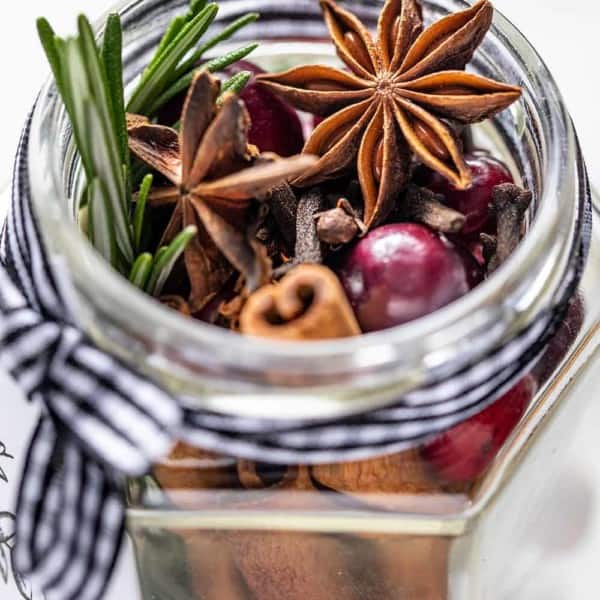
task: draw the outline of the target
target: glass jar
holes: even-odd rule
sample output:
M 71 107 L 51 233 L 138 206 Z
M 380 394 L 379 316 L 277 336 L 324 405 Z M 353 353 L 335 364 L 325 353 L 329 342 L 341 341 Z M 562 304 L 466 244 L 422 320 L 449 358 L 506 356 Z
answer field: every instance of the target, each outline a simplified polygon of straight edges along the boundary
M 505 567 L 505 556 L 531 552 L 530 540 L 538 526 L 532 516 L 542 504 L 587 399 L 576 390 L 599 348 L 600 307 L 592 301 L 600 292 L 600 237 L 596 231 L 578 295 L 542 360 L 534 368 L 535 392 L 528 374 L 511 393 L 520 406 L 514 423 L 476 469 L 461 469 L 461 462 L 474 457 L 439 453 L 433 441 L 422 447 L 362 462 L 318 466 L 257 464 L 211 453 L 182 443 L 148 477 L 129 483 L 129 530 L 135 546 L 144 598 L 201 599 L 205 598 L 266 600 L 272 598 L 417 599 L 496 600 L 514 584 Z M 517 179 L 535 193 L 525 240 L 501 270 L 467 296 L 433 314 L 403 326 L 341 342 L 281 343 L 246 338 L 179 316 L 136 290 L 105 263 L 76 229 L 75 218 L 81 178 L 66 115 L 51 82 L 43 90 L 34 114 L 30 146 L 32 197 L 44 239 L 58 269 L 67 272 L 73 283 L 72 305 L 82 327 L 100 345 L 141 369 L 181 396 L 186 403 L 224 413 L 277 419 L 334 418 L 382 406 L 427 382 L 432 373 L 474 364 L 554 305 L 576 237 L 576 224 L 588 192 L 585 169 L 573 127 L 554 81 L 534 49 L 502 15 L 496 14 L 493 27 L 471 64 L 476 72 L 524 87 L 523 100 L 491 122 L 473 129 L 478 145 L 490 149 L 510 165 Z M 262 20 L 238 33 L 236 40 L 259 38 L 265 40 L 252 59 L 271 69 L 303 62 L 337 62 L 315 1 L 221 1 L 218 20 L 229 21 L 248 9 L 261 11 Z M 172 17 L 185 10 L 186 1 L 142 0 L 123 6 L 125 81 L 130 88 Z M 465 7 L 459 0 L 424 1 L 428 20 Z M 348 3 L 367 23 L 376 19 L 380 4 L 368 1 Z

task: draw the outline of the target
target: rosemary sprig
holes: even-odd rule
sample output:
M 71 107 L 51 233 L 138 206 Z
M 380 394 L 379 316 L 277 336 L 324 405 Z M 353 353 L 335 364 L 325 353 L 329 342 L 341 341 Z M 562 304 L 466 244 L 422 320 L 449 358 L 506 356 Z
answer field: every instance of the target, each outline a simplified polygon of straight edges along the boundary
M 220 43 L 232 37 L 237 31 L 259 19 L 259 13 L 249 13 L 237 19 L 218 33 L 193 50 L 194 47 L 215 19 L 219 7 L 214 3 L 206 4 L 205 0 L 192 1 L 190 10 L 186 16 L 178 16 L 170 24 L 131 98 L 127 108 L 129 112 L 141 114 L 149 117 L 154 116 L 161 107 L 188 88 L 196 71 L 204 67 L 211 72 L 219 71 L 249 55 L 259 45 L 256 43 L 248 44 L 199 66 L 200 61 L 204 54 Z
M 129 281 L 134 285 L 144 291 L 151 274 L 154 261 L 152 254 L 148 253 L 144 253 L 139 255 L 134 264 L 129 275 Z
M 109 84 L 105 66 L 95 41 L 90 24 L 82 15 L 78 20 L 78 36 L 67 39 L 58 38 L 47 21 L 42 19 L 38 21 L 38 30 L 65 105 L 68 112 L 90 190 L 88 198 L 94 198 L 96 204 L 100 204 L 100 194 L 105 194 L 105 208 L 96 207 L 91 213 L 91 239 L 98 250 L 118 269 L 118 253 L 130 264 L 134 257 L 131 231 L 128 218 L 129 203 L 127 182 L 125 176 L 127 165 L 123 163 L 123 146 L 119 141 L 116 126 L 118 110 L 118 93 L 115 88 L 115 80 Z M 112 43 L 120 42 L 120 28 L 115 28 L 113 23 L 111 27 Z M 109 229 L 113 231 L 118 251 L 114 251 L 106 233 Z M 114 55 L 111 47 L 102 56 Z M 107 223 L 100 223 L 101 218 L 110 219 Z
M 183 63 L 177 69 L 174 79 L 178 79 L 190 71 L 195 69 L 197 64 L 207 51 L 211 49 L 220 43 L 232 37 L 237 31 L 259 19 L 259 13 L 249 13 L 237 19 L 224 29 L 218 34 L 214 36 L 203 44 Z
M 189 88 L 195 75 L 199 70 L 206 69 L 210 72 L 216 72 L 221 71 L 232 64 L 244 58 L 258 47 L 258 43 L 252 43 L 232 51 L 221 57 L 214 59 L 194 70 L 184 75 L 174 83 L 159 96 L 155 100 L 151 101 L 143 114 L 147 116 L 154 116 L 158 110 L 168 102 Z
M 152 174 L 149 174 L 144 177 L 138 194 L 133 221 L 134 241 L 136 250 L 139 252 L 141 249 L 142 238 L 143 234 L 147 201 L 153 182 L 154 178 Z
M 112 111 L 113 123 L 119 144 L 122 164 L 129 166 L 129 155 L 124 98 L 122 51 L 122 35 L 121 20 L 117 14 L 110 14 L 107 20 L 102 47 L 102 58 L 106 72 L 110 103 Z
M 215 18 L 218 9 L 216 3 L 210 3 L 191 20 L 187 22 L 175 37 L 159 55 L 153 59 L 153 63 L 142 77 L 141 81 L 135 90 L 127 107 L 128 112 L 147 115 L 147 106 L 149 101 L 161 93 L 168 85 L 174 71 L 187 52 L 196 44 Z
M 226 92 L 232 92 L 237 94 L 244 88 L 252 76 L 252 73 L 249 71 L 241 71 L 233 76 L 229 79 L 222 83 L 221 88 L 221 96 Z
M 198 229 L 194 226 L 190 226 L 185 229 L 173 240 L 169 246 L 161 248 L 157 253 L 154 260 L 152 271 L 145 288 L 148 293 L 154 296 L 159 296 L 173 268 L 177 261 L 183 253 L 186 247 L 196 234 Z
M 114 229 L 112 226 L 112 216 L 110 212 L 110 206 L 105 200 L 107 193 L 102 181 L 98 178 L 93 178 L 87 186 L 88 226 L 88 235 L 92 243 L 102 256 L 113 265 L 117 265 L 118 257 Z

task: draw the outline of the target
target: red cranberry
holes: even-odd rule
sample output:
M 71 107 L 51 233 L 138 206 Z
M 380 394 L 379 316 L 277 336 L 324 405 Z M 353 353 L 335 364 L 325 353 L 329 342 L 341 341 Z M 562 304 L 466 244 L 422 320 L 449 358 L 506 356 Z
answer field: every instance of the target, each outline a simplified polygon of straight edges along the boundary
M 481 278 L 481 272 L 475 261 L 465 252 L 461 252 L 427 227 L 412 223 L 401 223 L 382 226 L 374 230 L 356 244 L 341 261 L 338 267 L 338 273 L 354 309 L 363 331 L 375 331 L 402 324 L 432 312 L 457 299 L 468 292 Z
M 507 393 L 487 409 L 440 435 L 423 447 L 422 454 L 440 478 L 451 483 L 467 483 L 472 481 L 483 473 L 488 467 L 524 414 L 537 390 L 536 380 L 529 374 Z
M 466 162 L 471 170 L 473 181 L 472 186 L 466 190 L 459 190 L 441 175 L 428 169 L 421 169 L 418 175 L 419 183 L 437 193 L 445 195 L 447 205 L 466 215 L 466 223 L 463 230 L 464 234 L 486 231 L 490 232 L 493 224 L 490 222 L 489 205 L 491 201 L 494 187 L 500 184 L 514 182 L 513 178 L 508 169 L 503 163 L 487 154 L 477 151 L 466 155 Z
M 283 156 L 289 156 L 300 153 L 304 145 L 304 138 L 301 122 L 295 110 L 269 90 L 256 84 L 252 79 L 240 93 L 240 97 L 245 103 L 252 122 L 249 134 L 249 141 L 264 152 L 271 151 Z M 248 61 L 239 61 L 227 70 L 228 75 L 232 75 L 241 71 L 249 71 L 255 75 L 265 72 L 259 67 Z

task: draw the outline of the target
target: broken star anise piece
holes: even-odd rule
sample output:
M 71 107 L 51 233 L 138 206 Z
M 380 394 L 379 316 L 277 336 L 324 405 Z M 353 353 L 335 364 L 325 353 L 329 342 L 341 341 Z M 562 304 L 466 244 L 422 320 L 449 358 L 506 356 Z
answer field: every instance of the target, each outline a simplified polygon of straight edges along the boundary
M 244 276 L 247 289 L 251 291 L 270 281 L 270 265 L 265 248 L 256 238 L 256 229 L 250 221 L 256 212 L 251 210 L 253 199 L 262 197 L 273 187 L 300 174 L 316 162 L 314 157 L 303 155 L 253 164 L 257 152 L 247 142 L 249 118 L 242 101 L 232 93 L 225 93 L 217 104 L 221 83 L 203 70 L 193 80 L 183 109 L 180 133 L 168 127 L 146 123 L 130 115 L 128 132 L 130 149 L 140 159 L 167 178 L 174 186 L 158 188 L 150 194 L 148 201 L 151 206 L 174 205 L 173 213 L 163 235 L 161 244 L 168 243 L 184 228 L 190 225 L 197 226 L 198 233 L 185 250 L 184 259 L 191 286 L 190 307 L 192 312 L 198 311 L 219 291 L 232 274 L 232 267 Z
M 521 89 L 463 71 L 492 23 L 493 8 L 488 0 L 481 0 L 471 8 L 444 18 L 424 30 L 419 0 L 387 0 L 378 19 L 377 42 L 358 18 L 332 0 L 320 0 L 326 22 L 339 56 L 350 72 L 320 65 L 301 66 L 279 74 L 262 74 L 256 79 L 296 107 L 317 114 L 329 116 L 317 126 L 304 148 L 304 152 L 320 156 L 320 160 L 292 183 L 299 186 L 311 186 L 356 167 L 363 195 L 365 224 L 370 228 L 386 219 L 401 189 L 408 181 L 412 156 L 447 178 L 458 188 L 467 188 L 472 180 L 455 133 L 446 120 L 468 125 L 483 120 L 505 109 L 520 97 Z

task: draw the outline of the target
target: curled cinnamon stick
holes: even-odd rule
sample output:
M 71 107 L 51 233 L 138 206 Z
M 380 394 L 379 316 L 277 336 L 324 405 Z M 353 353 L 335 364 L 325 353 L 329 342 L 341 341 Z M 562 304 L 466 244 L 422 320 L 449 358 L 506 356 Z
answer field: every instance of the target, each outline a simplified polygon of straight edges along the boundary
M 286 340 L 314 340 L 340 338 L 360 335 L 361 331 L 340 282 L 332 271 L 324 266 L 314 265 L 299 265 L 287 274 L 279 284 L 265 286 L 250 296 L 241 314 L 240 321 L 240 329 L 243 334 L 266 338 Z
M 234 531 L 226 533 L 226 537 L 235 566 L 242 575 L 251 593 L 250 597 L 260 600 L 328 600 L 337 597 L 353 600 L 370 597 L 356 594 L 356 579 L 347 557 L 348 551 L 345 540 L 315 532 L 261 531 Z M 311 477 L 309 468 L 305 466 L 290 466 L 282 471 L 273 465 L 258 465 L 250 461 L 241 460 L 237 462 L 240 481 L 248 490 L 249 499 L 237 503 L 238 510 L 257 510 L 261 512 L 286 511 L 315 511 L 320 512 L 335 510 L 339 506 L 331 496 L 316 489 Z

